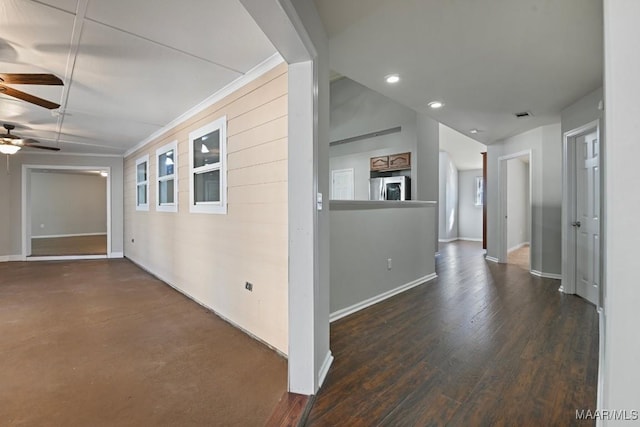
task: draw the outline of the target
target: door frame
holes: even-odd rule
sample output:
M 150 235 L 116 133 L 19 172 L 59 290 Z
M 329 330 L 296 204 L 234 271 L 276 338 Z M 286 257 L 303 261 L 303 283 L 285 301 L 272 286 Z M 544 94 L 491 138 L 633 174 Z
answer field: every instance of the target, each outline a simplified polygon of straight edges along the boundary
M 603 237 L 603 231 L 604 221 L 602 221 L 603 207 L 602 181 L 603 177 L 602 168 L 602 155 L 603 151 L 602 138 L 602 128 L 600 124 L 600 118 L 563 134 L 563 175 L 562 180 L 563 184 L 562 213 L 562 275 L 560 291 L 569 294 L 577 294 L 576 273 L 576 244 L 577 240 L 574 228 L 571 224 L 575 219 L 576 213 L 576 173 L 575 152 L 577 139 L 595 131 L 598 135 L 600 146 L 599 156 L 600 180 L 600 214 L 600 264 L 599 291 L 597 307 L 601 307 L 602 297 L 602 277 Z
M 499 203 L 498 252 L 498 262 L 507 264 L 508 253 L 507 230 L 508 225 L 507 210 L 507 174 L 505 173 L 507 169 L 507 161 L 528 155 L 529 161 L 529 225 L 530 248 L 529 255 L 529 271 L 532 271 L 533 237 L 532 217 L 533 219 L 532 191 L 533 185 L 532 172 L 534 167 L 534 163 L 532 153 L 532 149 L 528 149 L 522 151 L 498 157 L 498 183 L 500 191 Z
M 21 227 L 22 249 L 21 257 L 23 261 L 59 260 L 80 259 L 102 259 L 111 257 L 112 238 L 111 223 L 111 167 L 105 166 L 81 166 L 59 165 L 44 165 L 22 164 L 21 201 Z M 35 169 L 47 169 L 85 171 L 94 171 L 107 172 L 106 183 L 106 192 L 107 244 L 107 253 L 104 255 L 85 255 L 63 256 L 49 256 L 29 257 L 31 250 L 31 205 L 30 201 L 31 193 L 31 172 Z

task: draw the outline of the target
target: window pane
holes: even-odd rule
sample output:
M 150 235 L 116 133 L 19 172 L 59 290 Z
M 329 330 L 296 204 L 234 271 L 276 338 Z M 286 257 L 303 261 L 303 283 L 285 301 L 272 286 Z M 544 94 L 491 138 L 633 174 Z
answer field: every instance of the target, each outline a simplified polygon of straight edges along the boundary
M 192 141 L 194 145 L 193 154 L 193 167 L 196 168 L 220 162 L 220 131 L 217 130 Z
M 147 170 L 146 172 L 147 166 L 147 162 L 143 162 L 137 165 L 137 182 L 142 182 L 147 181 Z
M 194 199 L 195 203 L 202 202 L 216 202 L 220 201 L 220 170 L 215 170 L 205 173 L 195 174 L 194 178 L 195 184 L 195 192 Z
M 167 152 L 160 155 L 158 159 L 158 173 L 160 177 L 168 175 L 172 175 L 174 172 L 174 154 L 173 150 Z
M 174 180 L 168 180 L 164 181 L 159 181 L 159 204 L 161 205 L 166 204 L 170 204 L 174 203 Z
M 147 203 L 147 186 L 145 185 L 138 185 L 137 188 L 137 205 L 146 205 Z

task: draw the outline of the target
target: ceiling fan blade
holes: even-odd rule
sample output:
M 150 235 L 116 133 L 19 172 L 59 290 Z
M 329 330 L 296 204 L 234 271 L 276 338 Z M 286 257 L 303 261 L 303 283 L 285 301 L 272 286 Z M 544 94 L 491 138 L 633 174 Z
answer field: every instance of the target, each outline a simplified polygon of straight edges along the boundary
M 55 109 L 60 107 L 60 105 L 43 99 L 26 93 L 10 87 L 0 83 L 0 94 L 3 94 L 14 97 L 45 108 L 50 109 Z
M 34 73 L 30 74 L 18 73 L 0 73 L 0 78 L 4 83 L 11 84 L 21 84 L 44 85 L 63 85 L 62 80 L 56 76 L 52 74 L 38 74 Z
M 22 146 L 25 147 L 29 147 L 33 148 L 44 149 L 54 151 L 60 151 L 60 148 L 56 147 L 43 146 L 43 145 L 28 143 L 23 143 Z

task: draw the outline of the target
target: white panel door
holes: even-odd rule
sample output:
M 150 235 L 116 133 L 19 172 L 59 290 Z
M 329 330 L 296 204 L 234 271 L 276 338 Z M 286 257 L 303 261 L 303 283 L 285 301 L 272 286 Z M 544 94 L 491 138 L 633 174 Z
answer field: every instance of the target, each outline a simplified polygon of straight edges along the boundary
M 354 169 L 342 169 L 340 170 L 332 170 L 331 199 L 334 200 L 354 200 Z
M 599 293 L 600 261 L 600 194 L 599 143 L 598 136 L 596 132 L 576 139 L 576 220 L 573 224 L 576 234 L 576 288 L 577 294 L 598 306 Z

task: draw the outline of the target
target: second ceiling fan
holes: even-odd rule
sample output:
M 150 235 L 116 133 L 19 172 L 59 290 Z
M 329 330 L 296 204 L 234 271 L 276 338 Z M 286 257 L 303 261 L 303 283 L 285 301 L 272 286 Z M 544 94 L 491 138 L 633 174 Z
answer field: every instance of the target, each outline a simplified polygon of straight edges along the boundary
M 61 107 L 58 104 L 21 91 L 6 85 L 19 85 L 23 84 L 32 85 L 50 85 L 63 86 L 62 80 L 56 76 L 52 74 L 24 73 L 0 73 L 0 93 L 52 110 Z
M 10 124 L 4 124 L 3 126 L 6 131 L 6 134 L 0 134 L 0 153 L 5 154 L 14 154 L 22 148 L 34 148 L 55 151 L 60 151 L 60 148 L 41 145 L 38 141 L 33 139 L 22 138 L 10 132 L 16 127 Z

